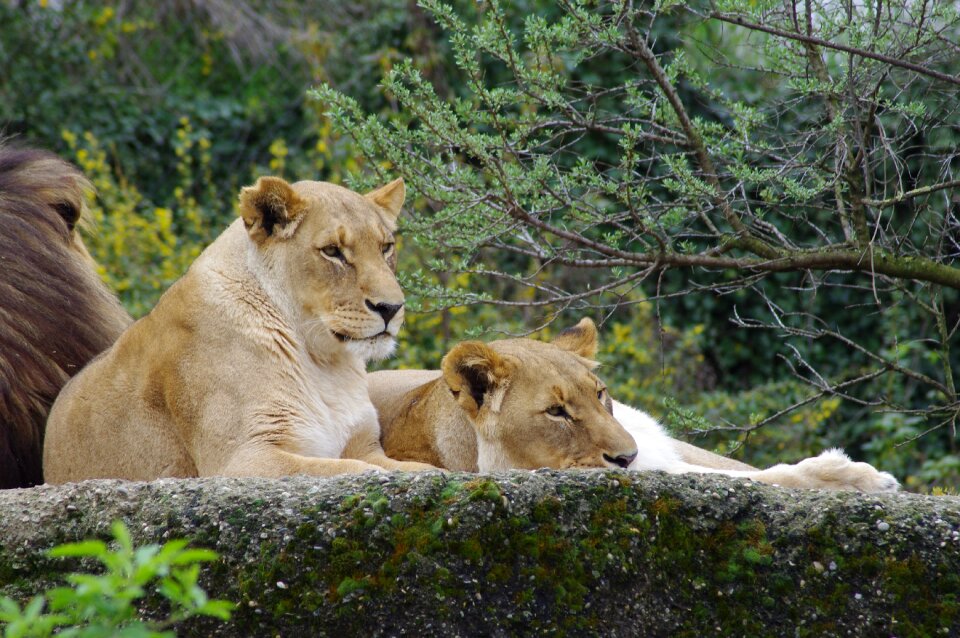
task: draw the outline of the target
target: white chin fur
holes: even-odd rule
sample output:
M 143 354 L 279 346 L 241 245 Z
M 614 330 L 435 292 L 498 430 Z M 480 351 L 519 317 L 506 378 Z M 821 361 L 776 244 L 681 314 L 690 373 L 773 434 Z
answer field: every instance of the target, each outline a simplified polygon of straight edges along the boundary
M 395 349 L 396 343 L 394 338 L 386 335 L 384 335 L 374 339 L 349 341 L 344 344 L 347 350 L 358 357 L 367 362 L 384 359 L 392 355 Z

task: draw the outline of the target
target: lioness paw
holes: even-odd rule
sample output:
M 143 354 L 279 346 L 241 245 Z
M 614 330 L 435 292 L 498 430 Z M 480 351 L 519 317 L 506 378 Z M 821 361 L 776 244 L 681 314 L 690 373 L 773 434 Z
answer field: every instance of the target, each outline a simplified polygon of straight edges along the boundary
M 400 462 L 396 467 L 390 468 L 398 471 L 415 472 L 436 471 L 438 470 L 446 472 L 443 468 L 439 468 L 430 464 L 408 461 Z
M 839 490 L 853 490 L 872 493 L 895 492 L 899 489 L 899 482 L 891 474 L 879 471 L 867 463 L 853 461 L 839 449 L 832 449 L 824 452 L 817 457 L 806 459 L 793 466 L 806 487 Z

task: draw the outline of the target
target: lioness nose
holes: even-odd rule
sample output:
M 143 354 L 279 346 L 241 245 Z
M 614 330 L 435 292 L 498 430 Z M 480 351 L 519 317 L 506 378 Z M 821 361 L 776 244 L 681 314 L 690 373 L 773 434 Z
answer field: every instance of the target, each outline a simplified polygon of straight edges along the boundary
M 366 307 L 380 315 L 383 319 L 386 326 L 404 305 L 402 304 L 397 304 L 381 303 L 373 304 L 370 300 L 366 300 Z
M 604 460 L 608 462 L 616 465 L 622 468 L 626 468 L 636 459 L 638 452 L 634 451 L 628 454 L 624 454 L 614 457 L 612 457 L 606 454 L 603 455 Z

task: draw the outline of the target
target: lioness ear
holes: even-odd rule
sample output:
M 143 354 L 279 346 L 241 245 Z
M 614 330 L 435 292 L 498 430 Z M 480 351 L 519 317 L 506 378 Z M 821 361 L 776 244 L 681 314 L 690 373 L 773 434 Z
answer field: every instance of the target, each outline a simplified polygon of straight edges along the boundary
M 588 359 L 594 359 L 598 349 L 598 336 L 595 324 L 590 318 L 585 317 L 574 326 L 561 331 L 552 341 L 554 345 Z
M 261 242 L 269 237 L 289 238 L 302 219 L 306 206 L 305 202 L 296 194 L 290 184 L 278 177 L 260 177 L 253 186 L 242 188 L 240 195 L 239 213 L 253 241 Z
M 398 217 L 405 199 L 405 185 L 402 177 L 395 180 L 379 188 L 366 194 L 364 197 L 376 205 L 385 210 L 394 222 Z
M 514 370 L 514 363 L 509 359 L 501 356 L 484 343 L 476 341 L 468 341 L 457 344 L 444 358 L 441 365 L 444 380 L 452 392 L 455 399 L 471 418 L 475 419 L 484 405 L 500 400 L 494 396 L 496 390 L 503 388 Z M 500 405 L 489 405 L 494 409 L 498 409 Z

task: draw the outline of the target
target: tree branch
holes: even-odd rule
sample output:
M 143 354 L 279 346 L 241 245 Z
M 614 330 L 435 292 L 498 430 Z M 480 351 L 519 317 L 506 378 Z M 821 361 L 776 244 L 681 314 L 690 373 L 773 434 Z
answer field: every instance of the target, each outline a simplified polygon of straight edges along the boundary
M 945 189 L 960 188 L 960 180 L 953 180 L 951 181 L 929 186 L 923 187 L 900 193 L 892 197 L 883 200 L 867 199 L 861 200 L 864 204 L 878 208 L 884 208 L 917 197 Z
M 707 16 L 721 21 L 777 36 L 823 47 L 841 51 L 862 57 L 879 61 L 894 66 L 910 70 L 923 75 L 956 85 L 960 85 L 960 77 L 951 75 L 893 57 L 850 46 L 832 42 L 813 36 L 791 32 L 747 21 L 739 16 L 731 16 L 718 12 L 710 12 Z

